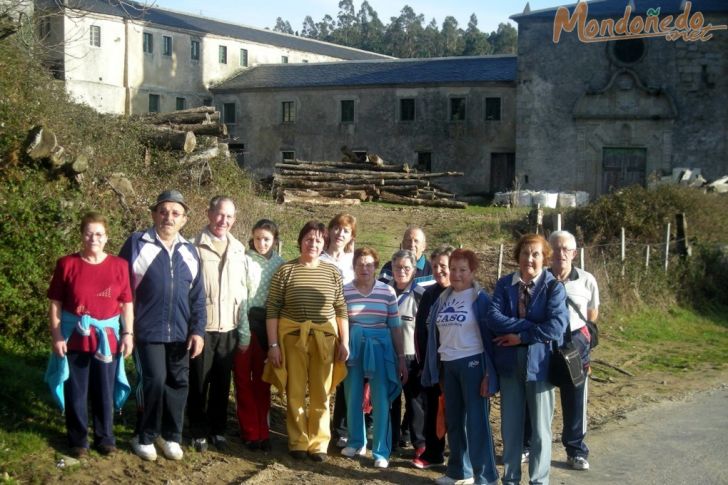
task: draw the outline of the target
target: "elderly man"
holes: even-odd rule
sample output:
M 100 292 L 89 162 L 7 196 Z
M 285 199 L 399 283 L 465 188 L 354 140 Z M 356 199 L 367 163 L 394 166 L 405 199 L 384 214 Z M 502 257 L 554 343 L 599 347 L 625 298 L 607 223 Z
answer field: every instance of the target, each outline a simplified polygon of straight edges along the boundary
M 143 459 L 153 461 L 158 456 L 153 442 L 157 441 L 165 456 L 172 460 L 182 460 L 183 452 L 180 446 L 189 378 L 189 362 L 202 352 L 204 344 L 203 336 L 206 323 L 205 304 L 205 293 L 198 254 L 194 247 L 179 234 L 187 219 L 188 207 L 182 195 L 176 189 L 162 192 L 150 208 L 154 225 L 146 231 L 133 233 L 125 243 L 120 255 L 129 262 L 131 283 L 134 295 L 135 360 L 140 382 L 137 397 L 139 411 L 136 432 L 131 442 L 134 452 Z
M 432 272 L 432 268 L 425 254 L 424 254 L 427 247 L 425 235 L 421 228 L 414 226 L 410 226 L 405 231 L 402 241 L 400 245 L 400 249 L 405 249 L 413 252 L 417 258 L 414 282 L 423 287 L 429 286 L 435 282 Z M 389 283 L 393 281 L 392 261 L 388 261 L 382 268 L 379 278 L 382 282 Z
M 209 223 L 193 241 L 199 253 L 207 301 L 207 325 L 205 329 L 203 354 L 191 364 L 188 404 L 188 416 L 194 448 L 199 451 L 207 450 L 207 435 L 218 450 L 226 448 L 225 430 L 232 369 L 237 339 L 238 314 L 247 296 L 246 283 L 247 268 L 244 245 L 231 234 L 230 230 L 235 222 L 236 208 L 230 197 L 215 196 L 210 201 L 207 213 Z
M 589 366 L 590 337 L 585 320 L 596 321 L 598 316 L 599 292 L 595 278 L 589 273 L 572 265 L 576 252 L 576 242 L 574 236 L 565 230 L 552 233 L 549 240 L 553 250 L 550 270 L 556 278 L 564 283 L 567 294 L 571 339 L 580 351 L 585 368 Z M 571 383 L 561 386 L 560 391 L 563 420 L 562 442 L 566 449 L 568 465 L 577 470 L 589 470 L 588 458 L 589 450 L 584 441 L 587 422 L 586 417 L 588 377 L 582 386 L 574 387 Z

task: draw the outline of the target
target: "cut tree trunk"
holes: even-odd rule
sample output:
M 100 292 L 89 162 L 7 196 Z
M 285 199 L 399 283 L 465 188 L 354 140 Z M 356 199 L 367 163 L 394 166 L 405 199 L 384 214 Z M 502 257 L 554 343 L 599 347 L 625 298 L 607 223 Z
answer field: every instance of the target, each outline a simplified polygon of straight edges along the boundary
M 142 133 L 142 138 L 145 143 L 159 148 L 177 150 L 181 150 L 187 153 L 192 153 L 196 146 L 196 136 L 190 131 L 178 131 L 165 128 L 155 127 L 151 127 Z
M 285 189 L 279 189 L 277 196 L 279 198 L 285 198 L 286 196 L 303 197 L 317 197 L 358 199 L 365 202 L 370 196 L 365 190 L 307 190 Z
M 420 206 L 456 208 L 466 208 L 467 204 L 463 202 L 451 200 L 431 200 L 401 196 L 383 191 L 379 195 L 379 200 L 386 202 L 409 205 Z
M 315 170 L 305 170 L 298 167 L 280 163 L 275 165 L 281 175 L 294 176 L 321 176 L 328 175 L 332 177 L 343 178 L 391 179 L 424 179 L 455 176 L 463 176 L 462 172 L 407 173 L 401 172 L 376 172 L 365 170 L 352 170 L 324 167 L 318 168 Z
M 31 130 L 29 137 L 30 141 L 26 151 L 27 155 L 33 160 L 36 161 L 50 157 L 57 145 L 57 137 L 53 132 L 42 127 L 36 127 Z
M 219 137 L 226 137 L 228 134 L 227 125 L 220 123 L 204 123 L 202 124 L 174 124 L 164 125 L 164 126 L 176 131 L 190 131 L 196 135 L 203 135 Z
M 393 171 L 395 172 L 402 171 L 402 165 L 389 164 L 383 165 L 376 165 L 368 163 L 356 163 L 340 161 L 341 162 L 323 161 L 312 162 L 297 160 L 287 160 L 284 165 L 294 165 L 301 168 L 303 170 L 309 170 L 314 169 L 317 167 L 350 169 L 362 171 Z
M 358 199 L 335 199 L 324 197 L 309 196 L 301 197 L 287 194 L 283 198 L 283 203 L 299 203 L 328 206 L 337 205 L 360 205 L 361 201 Z
M 219 112 L 215 112 L 213 107 L 201 107 L 205 110 L 200 110 L 200 108 L 194 108 L 190 110 L 186 110 L 163 113 L 151 113 L 140 116 L 141 121 L 148 124 L 160 124 L 164 123 L 181 124 L 195 124 L 208 123 L 219 120 Z

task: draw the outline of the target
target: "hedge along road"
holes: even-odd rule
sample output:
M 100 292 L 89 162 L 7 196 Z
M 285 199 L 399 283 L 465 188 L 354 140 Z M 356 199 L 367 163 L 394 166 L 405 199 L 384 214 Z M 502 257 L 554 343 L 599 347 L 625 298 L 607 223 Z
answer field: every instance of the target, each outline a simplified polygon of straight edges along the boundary
M 573 471 L 564 464 L 566 457 L 562 447 L 555 443 L 551 474 L 551 484 L 582 485 L 632 484 L 647 485 L 668 484 L 703 485 L 728 483 L 728 463 L 726 451 L 728 447 L 728 384 L 723 384 L 719 389 L 693 394 L 684 400 L 658 403 L 628 414 L 624 420 L 613 422 L 593 433 L 588 433 L 586 441 L 590 448 L 589 462 L 592 468 L 588 471 Z

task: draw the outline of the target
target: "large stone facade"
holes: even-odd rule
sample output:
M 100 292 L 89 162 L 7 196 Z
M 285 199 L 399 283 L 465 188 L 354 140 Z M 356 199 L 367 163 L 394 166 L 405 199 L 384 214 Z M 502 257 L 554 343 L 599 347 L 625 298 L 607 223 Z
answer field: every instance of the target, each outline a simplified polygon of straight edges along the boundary
M 705 42 L 668 41 L 663 37 L 639 40 L 586 43 L 579 41 L 576 31 L 562 34 L 558 43 L 552 43 L 553 14 L 514 16 L 519 23 L 516 140 L 516 172 L 524 188 L 558 190 L 584 190 L 594 194 L 601 194 L 632 183 L 645 183 L 652 173 L 672 173 L 673 168 L 686 167 L 701 168 L 706 179 L 728 174 L 728 110 L 719 108 L 728 104 L 728 31 L 716 31 L 712 39 Z M 705 23 L 728 25 L 728 12 L 721 14 L 705 14 Z M 622 43 L 621 52 L 614 52 L 616 43 Z

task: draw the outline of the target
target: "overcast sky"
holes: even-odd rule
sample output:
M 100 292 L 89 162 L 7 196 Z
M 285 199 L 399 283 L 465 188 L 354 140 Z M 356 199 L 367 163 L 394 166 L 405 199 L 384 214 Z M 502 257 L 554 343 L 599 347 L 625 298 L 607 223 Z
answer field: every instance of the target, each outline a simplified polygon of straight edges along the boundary
M 155 6 L 247 25 L 262 28 L 274 28 L 277 16 L 289 21 L 294 31 L 300 31 L 305 16 L 310 15 L 316 23 L 328 14 L 335 19 L 339 9 L 339 0 L 228 0 L 154 0 Z M 435 18 L 440 27 L 446 16 L 452 16 L 456 18 L 460 27 L 465 29 L 472 13 L 476 14 L 480 30 L 486 32 L 496 30 L 499 23 L 507 22 L 510 15 L 522 12 L 527 1 L 503 0 L 456 0 L 452 1 L 436 0 L 368 0 L 385 25 L 390 22 L 390 17 L 398 17 L 403 6 L 408 5 L 418 14 L 425 14 L 425 25 Z M 556 0 L 530 0 L 531 11 L 566 4 L 575 3 L 575 0 L 560 3 Z M 358 11 L 363 0 L 354 0 L 355 11 Z

